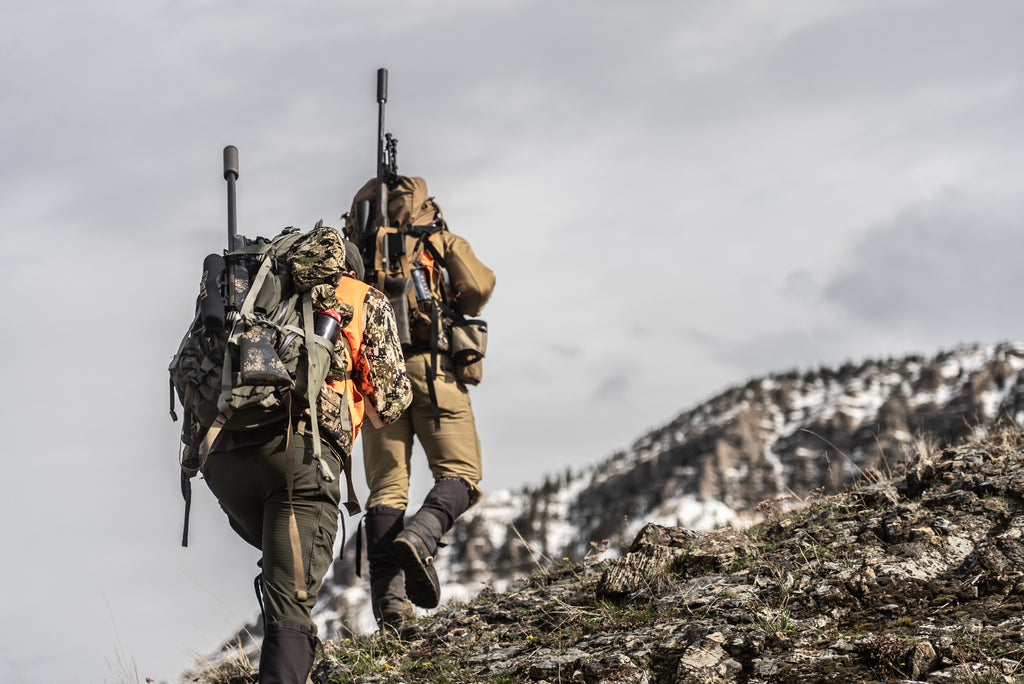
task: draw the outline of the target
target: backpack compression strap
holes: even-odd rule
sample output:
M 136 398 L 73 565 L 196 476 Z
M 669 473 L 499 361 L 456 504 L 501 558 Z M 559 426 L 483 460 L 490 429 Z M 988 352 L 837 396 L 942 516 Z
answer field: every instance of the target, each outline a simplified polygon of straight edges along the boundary
M 334 476 L 330 469 L 329 465 L 323 457 L 320 440 L 316 406 L 316 398 L 321 388 L 307 381 L 307 403 L 309 407 L 310 421 L 313 443 L 313 455 L 320 464 L 322 474 L 325 480 L 334 481 Z M 313 350 L 315 345 L 320 343 L 313 329 L 313 316 L 311 296 L 309 291 L 302 296 L 302 309 L 304 334 L 308 367 L 307 378 L 312 378 L 315 374 L 313 366 Z M 333 347 L 330 352 L 333 354 Z
M 292 554 L 294 585 L 296 598 L 300 601 L 307 601 L 308 595 L 305 586 L 305 574 L 301 544 L 293 503 L 295 459 L 294 446 L 292 440 L 292 429 L 291 394 L 286 392 L 285 399 L 288 410 L 288 428 L 286 434 L 285 452 L 286 456 L 285 470 L 286 474 L 286 485 L 289 509 L 289 537 Z
M 362 512 L 353 484 L 351 472 L 352 463 L 351 448 L 348 454 L 338 453 L 342 461 L 341 466 L 346 475 L 348 500 L 344 504 L 350 516 Z M 350 385 L 347 378 L 351 375 L 352 369 L 348 369 L 343 393 L 339 397 L 342 405 L 341 416 L 341 429 L 350 433 L 354 432 L 349 405 L 349 399 Z M 347 336 L 343 332 L 341 336 L 350 362 L 354 367 L 355 359 L 351 345 Z
M 430 363 L 427 368 L 428 386 L 428 394 L 431 405 L 434 425 L 436 431 L 440 431 L 440 408 L 437 400 L 435 385 L 438 369 L 438 341 L 441 334 L 442 322 L 442 316 L 455 320 L 463 320 L 461 313 L 449 306 L 447 302 L 431 296 L 431 305 L 430 309 L 431 319 Z M 429 238 L 435 231 L 430 231 L 421 235 L 420 239 L 424 245 L 424 249 L 442 269 L 448 270 L 446 261 L 437 248 L 431 242 Z
M 188 536 L 192 498 L 191 479 L 201 471 L 205 464 L 212 449 L 220 435 L 224 426 L 231 414 L 230 409 L 225 412 L 220 413 L 205 434 L 199 448 L 198 460 L 194 463 L 187 463 L 180 454 L 179 459 L 181 474 L 181 491 L 185 503 L 182 538 L 182 547 L 188 547 Z M 186 404 L 191 402 L 186 394 Z M 187 394 L 194 389 L 190 387 Z

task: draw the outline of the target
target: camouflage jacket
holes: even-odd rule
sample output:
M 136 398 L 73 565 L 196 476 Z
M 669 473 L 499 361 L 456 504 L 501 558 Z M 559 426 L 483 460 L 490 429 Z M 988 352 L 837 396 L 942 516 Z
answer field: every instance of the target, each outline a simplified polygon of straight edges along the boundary
M 367 291 L 363 305 L 363 322 L 362 345 L 355 353 L 355 363 L 350 375 L 356 390 L 365 402 L 369 401 L 382 423 L 387 424 L 398 419 L 412 401 L 412 388 L 406 369 L 393 311 L 385 295 L 373 287 Z M 341 411 L 348 411 L 348 406 L 342 404 L 342 398 L 325 384 L 317 397 L 318 419 L 327 436 L 345 453 L 350 453 L 355 434 L 341 428 Z M 342 335 L 335 348 L 337 357 L 349 365 L 347 346 Z M 351 307 L 341 304 L 342 308 L 351 316 Z

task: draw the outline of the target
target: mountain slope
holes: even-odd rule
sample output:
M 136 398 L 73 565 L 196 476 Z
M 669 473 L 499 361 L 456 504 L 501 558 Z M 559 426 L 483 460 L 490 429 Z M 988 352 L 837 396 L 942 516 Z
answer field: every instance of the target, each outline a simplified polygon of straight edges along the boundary
M 926 358 L 918 355 L 766 376 L 727 390 L 642 436 L 630 447 L 581 472 L 549 473 L 538 487 L 490 493 L 446 535 L 447 548 L 437 558 L 445 599 L 469 599 L 485 588 L 500 592 L 512 586 L 515 580 L 555 561 L 618 556 L 645 522 L 704 531 L 728 525 L 743 526 L 812 497 L 842 491 L 853 484 L 900 474 L 907 459 L 966 438 L 980 438 L 997 424 L 1024 425 L 1024 343 L 964 346 Z M 368 579 L 355 576 L 355 540 L 350 538 L 342 558 L 336 561 L 324 585 L 315 615 L 323 636 L 371 631 L 374 627 L 369 608 Z M 258 637 L 259 624 L 247 628 Z
M 770 513 L 763 523 L 739 530 L 730 526 L 705 533 L 647 523 L 623 556 L 609 560 L 559 561 L 516 582 L 506 593 L 484 591 L 474 601 L 453 603 L 403 629 L 400 637 L 380 632 L 328 641 L 311 677 L 314 683 L 555 682 L 654 684 L 784 684 L 806 682 L 926 681 L 935 684 L 1022 682 L 1020 634 L 1024 631 L 1024 433 L 1010 428 L 979 441 L 913 457 L 902 477 L 864 484 L 840 494 L 816 495 L 789 513 Z M 242 661 L 196 681 L 240 683 L 251 681 L 252 667 Z
M 610 542 L 612 555 L 646 522 L 703 530 L 758 520 L 760 503 L 774 501 L 779 508 L 812 494 L 837 492 L 861 479 L 896 472 L 908 456 L 967 437 L 981 435 L 999 421 L 1024 425 L 1024 343 L 964 346 L 927 358 L 917 355 L 807 371 L 769 375 L 729 389 L 644 435 L 631 447 L 582 472 L 549 474 L 540 486 L 520 492 L 494 492 L 456 524 L 446 540 L 449 545 L 439 557 L 438 570 L 449 598 L 469 598 L 485 586 L 500 589 L 534 569 L 541 558 L 579 560 Z M 366 579 L 354 576 L 355 550 L 348 548 L 326 583 L 317 617 L 330 633 L 345 624 L 357 631 L 371 629 Z

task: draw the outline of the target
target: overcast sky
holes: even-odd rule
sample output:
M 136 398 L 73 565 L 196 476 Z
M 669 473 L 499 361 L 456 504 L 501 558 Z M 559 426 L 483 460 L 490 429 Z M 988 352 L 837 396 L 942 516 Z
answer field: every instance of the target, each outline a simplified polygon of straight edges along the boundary
M 766 373 L 1024 338 L 1016 298 L 1023 289 L 1024 216 L 1024 6 L 1016 0 L 801 0 L 344 2 L 41 0 L 7 4 L 0 13 L 0 222 L 4 227 L 5 392 L 0 399 L 6 469 L 0 511 L 4 561 L 0 568 L 0 681 L 125 682 L 125 672 L 167 681 L 257 613 L 251 587 L 257 556 L 232 534 L 204 484 L 197 482 L 190 549 L 178 547 L 182 508 L 178 487 L 177 426 L 169 421 L 166 367 L 192 314 L 204 255 L 222 249 L 227 232 L 221 149 L 240 148 L 239 231 L 251 236 L 337 219 L 375 168 L 375 69 L 390 68 L 388 128 L 399 140 L 399 171 L 426 178 L 453 231 L 468 238 L 499 284 L 485 315 L 492 330 L 484 383 L 472 391 L 485 456 L 484 492 L 542 482 L 545 473 L 590 465 L 727 387 Z

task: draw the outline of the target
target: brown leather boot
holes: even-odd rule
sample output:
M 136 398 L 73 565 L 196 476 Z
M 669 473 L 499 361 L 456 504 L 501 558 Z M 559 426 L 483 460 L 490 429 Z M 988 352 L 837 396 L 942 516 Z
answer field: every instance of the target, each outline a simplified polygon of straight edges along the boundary
M 407 521 L 403 530 L 397 534 L 390 550 L 405 573 L 405 586 L 408 597 L 414 604 L 426 608 L 435 608 L 440 602 L 440 582 L 434 566 L 434 557 L 441 538 L 452 526 L 457 518 L 469 507 L 470 489 L 468 483 L 456 478 L 445 478 L 437 482 L 425 499 L 419 511 Z

